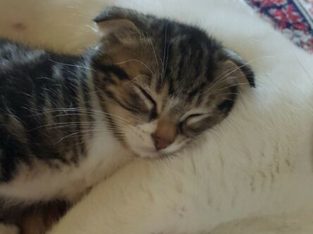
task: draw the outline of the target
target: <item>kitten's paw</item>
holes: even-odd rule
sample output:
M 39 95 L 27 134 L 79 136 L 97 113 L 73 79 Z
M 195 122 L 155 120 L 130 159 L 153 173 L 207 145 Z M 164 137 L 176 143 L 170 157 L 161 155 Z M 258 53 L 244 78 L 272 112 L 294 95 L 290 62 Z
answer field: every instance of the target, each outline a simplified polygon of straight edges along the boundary
M 17 234 L 19 233 L 19 229 L 15 226 L 13 225 L 8 225 L 0 223 L 0 234 Z

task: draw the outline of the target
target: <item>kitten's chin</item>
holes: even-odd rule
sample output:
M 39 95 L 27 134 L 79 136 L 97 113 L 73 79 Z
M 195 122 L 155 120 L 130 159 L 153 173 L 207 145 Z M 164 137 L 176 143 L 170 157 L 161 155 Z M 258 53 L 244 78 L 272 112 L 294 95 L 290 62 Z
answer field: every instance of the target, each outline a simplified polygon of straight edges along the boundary
M 168 152 L 164 151 L 148 150 L 140 150 L 136 149 L 138 150 L 132 150 L 134 154 L 138 157 L 148 159 L 155 159 L 169 157 L 175 154 L 177 152 Z
M 147 154 L 143 154 L 137 155 L 141 158 L 152 159 L 160 158 L 163 157 L 163 156 L 157 153 L 148 153 Z
M 175 154 L 181 150 L 186 145 L 185 142 L 182 144 L 173 144 L 165 148 L 160 150 L 156 150 L 152 144 L 143 144 L 136 143 L 138 142 L 133 140 L 135 139 L 128 139 L 127 144 L 127 148 L 133 152 L 137 157 L 151 159 L 163 158 L 171 156 Z
M 135 155 L 136 156 L 140 158 L 151 159 L 153 159 L 162 158 L 166 156 L 164 153 L 156 151 L 157 150 L 150 149 L 152 150 L 144 149 L 137 149 L 139 148 L 135 149 L 130 147 L 130 149 Z
M 165 156 L 160 153 L 155 151 L 133 151 L 138 157 L 143 158 L 152 159 L 161 158 Z

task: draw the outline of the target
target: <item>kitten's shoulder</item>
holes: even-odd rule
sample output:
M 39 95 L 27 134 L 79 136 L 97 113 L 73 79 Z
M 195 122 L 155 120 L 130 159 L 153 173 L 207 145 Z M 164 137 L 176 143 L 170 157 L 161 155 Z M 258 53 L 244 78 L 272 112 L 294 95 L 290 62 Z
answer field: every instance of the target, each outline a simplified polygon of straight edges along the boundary
M 0 66 L 3 70 L 6 66 L 7 68 L 10 62 L 11 66 L 13 62 L 15 65 L 23 63 L 32 62 L 42 56 L 46 55 L 47 53 L 46 51 L 38 49 L 32 49 L 29 47 L 16 42 L 14 42 L 10 40 L 2 38 L 0 38 Z
M 34 50 L 36 49 L 32 49 L 26 45 L 25 45 L 21 43 L 17 42 L 4 38 L 0 38 L 0 53 L 7 52 L 19 51 L 30 52 Z

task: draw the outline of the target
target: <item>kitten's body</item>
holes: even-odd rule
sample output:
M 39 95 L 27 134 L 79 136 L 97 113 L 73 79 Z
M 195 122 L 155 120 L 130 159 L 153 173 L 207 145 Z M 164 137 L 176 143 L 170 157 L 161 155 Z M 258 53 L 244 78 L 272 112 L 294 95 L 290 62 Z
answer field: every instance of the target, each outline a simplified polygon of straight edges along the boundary
M 0 196 L 5 197 L 12 202 L 27 202 L 46 201 L 57 198 L 71 200 L 80 197 L 84 191 L 106 175 L 110 174 L 116 167 L 127 161 L 127 154 L 113 135 L 103 120 L 105 116 L 100 112 L 101 108 L 94 91 L 93 80 L 89 79 L 90 73 L 90 68 L 86 57 L 59 55 L 40 50 L 32 50 L 2 39 L 0 46 L 0 80 L 1 98 L 0 129 L 2 138 L 0 142 L 1 146 Z

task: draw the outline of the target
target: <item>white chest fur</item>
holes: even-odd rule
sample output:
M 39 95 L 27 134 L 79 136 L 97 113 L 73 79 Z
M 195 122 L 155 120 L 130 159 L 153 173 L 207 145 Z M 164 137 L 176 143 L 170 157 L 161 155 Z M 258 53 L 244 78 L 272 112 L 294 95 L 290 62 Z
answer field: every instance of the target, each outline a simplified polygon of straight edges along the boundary
M 97 131 L 94 136 L 89 146 L 88 155 L 77 164 L 72 164 L 68 165 L 60 163 L 60 165 L 57 169 L 46 165 L 45 163 L 38 162 L 30 167 L 24 167 L 20 170 L 19 174 L 13 182 L 6 185 L 0 185 L 0 195 L 25 202 L 48 200 L 55 198 L 63 198 L 71 200 L 74 200 L 78 198 L 89 188 L 105 177 L 109 175 L 120 166 L 127 162 L 130 158 L 128 153 L 124 151 L 124 150 L 113 136 L 107 131 L 101 132 Z M 105 129 L 105 123 L 98 121 L 97 124 L 96 129 Z

